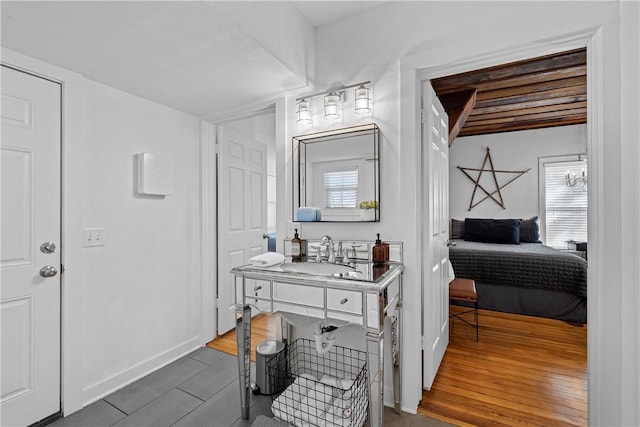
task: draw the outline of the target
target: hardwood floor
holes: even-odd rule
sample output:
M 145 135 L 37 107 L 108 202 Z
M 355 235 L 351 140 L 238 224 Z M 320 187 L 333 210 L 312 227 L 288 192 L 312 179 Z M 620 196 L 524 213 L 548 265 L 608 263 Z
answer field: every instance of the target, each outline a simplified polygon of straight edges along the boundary
M 474 329 L 458 321 L 454 322 L 450 337 L 450 343 L 431 391 L 423 391 L 423 399 L 418 409 L 419 413 L 461 425 L 484 426 L 510 426 L 529 425 L 548 426 L 587 425 L 587 386 L 586 326 L 573 326 L 561 321 L 480 310 L 480 341 L 476 343 Z
M 459 321 L 452 323 L 450 343 L 431 391 L 424 391 L 418 413 L 461 426 L 519 426 L 526 425 L 549 426 L 587 426 L 587 327 L 570 325 L 561 321 L 480 310 L 480 342 L 475 342 L 475 330 Z M 273 316 L 258 315 L 252 323 L 252 349 L 260 341 L 274 337 L 278 323 Z M 208 346 L 232 354 L 236 353 L 235 335 L 233 331 L 208 344 Z
M 251 360 L 255 362 L 255 349 L 257 345 L 264 340 L 276 338 L 276 332 L 280 326 L 279 317 L 266 314 L 259 314 L 252 319 L 251 326 Z M 208 347 L 230 354 L 237 355 L 237 347 L 235 330 L 231 330 L 223 335 L 208 343 Z

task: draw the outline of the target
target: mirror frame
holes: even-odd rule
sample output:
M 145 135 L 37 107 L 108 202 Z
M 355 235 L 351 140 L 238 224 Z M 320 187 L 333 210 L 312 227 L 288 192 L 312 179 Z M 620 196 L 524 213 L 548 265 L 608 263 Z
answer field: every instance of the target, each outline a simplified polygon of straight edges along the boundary
M 380 222 L 380 135 L 379 128 L 375 123 L 370 124 L 362 125 L 296 136 L 292 137 L 292 208 L 291 217 L 294 222 L 297 222 L 296 215 L 297 208 L 301 206 L 302 192 L 301 177 L 301 166 L 302 147 L 307 144 L 320 143 L 326 141 L 333 141 L 337 139 L 347 139 L 353 137 L 371 134 L 374 154 L 374 175 L 373 179 L 374 191 L 374 199 L 376 202 L 376 208 L 374 208 L 374 218 L 369 220 L 326 220 L 322 219 L 314 222 L 357 223 Z

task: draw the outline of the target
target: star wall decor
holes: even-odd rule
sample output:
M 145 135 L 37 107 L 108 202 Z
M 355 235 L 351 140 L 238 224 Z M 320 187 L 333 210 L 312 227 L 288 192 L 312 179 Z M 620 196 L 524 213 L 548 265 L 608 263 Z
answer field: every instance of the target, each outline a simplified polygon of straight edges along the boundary
M 457 166 L 460 171 L 475 184 L 468 209 L 470 211 L 476 206 L 488 199 L 492 200 L 505 210 L 504 201 L 501 192 L 502 189 L 530 170 L 530 168 L 520 171 L 498 170 L 494 168 L 490 153 L 489 147 L 487 147 L 485 156 L 481 168 L 473 168 Z M 479 183 L 484 172 L 491 172 L 492 181 L 496 189 L 490 192 Z M 498 183 L 497 174 L 516 174 L 501 185 Z M 480 198 L 484 192 L 484 197 L 478 201 L 474 201 L 479 189 L 483 192 L 479 194 Z M 477 178 L 472 177 L 469 171 L 478 172 Z M 488 162 L 490 169 L 484 169 Z

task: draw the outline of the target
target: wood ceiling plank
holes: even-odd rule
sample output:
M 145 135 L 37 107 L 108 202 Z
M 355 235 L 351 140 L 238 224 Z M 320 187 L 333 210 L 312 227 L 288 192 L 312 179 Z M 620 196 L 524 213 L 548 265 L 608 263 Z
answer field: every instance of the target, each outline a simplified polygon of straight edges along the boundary
M 471 116 L 467 122 L 469 127 L 493 124 L 514 123 L 530 121 L 535 121 L 575 116 L 580 115 L 584 115 L 586 118 L 586 108 L 573 108 L 559 111 L 557 110 L 529 114 L 517 115 L 510 115 L 498 117 L 494 116 L 489 116 L 488 118 L 478 119 L 477 120 L 472 117 Z
M 573 117 L 568 117 L 552 119 L 536 122 L 514 123 L 499 125 L 476 126 L 470 127 L 464 127 L 458 136 L 459 137 L 487 134 L 508 132 L 552 127 L 587 123 L 586 122 L 586 114 Z
M 476 106 L 473 111 L 474 115 L 479 114 L 486 114 L 492 112 L 497 113 L 503 111 L 508 111 L 514 109 L 520 109 L 529 108 L 547 105 L 562 104 L 576 102 L 586 101 L 587 97 L 586 94 L 579 94 L 579 95 L 560 97 L 551 97 L 538 100 L 512 103 L 501 105 L 481 107 Z
M 554 113 L 562 116 L 565 111 L 570 111 L 576 109 L 586 110 L 587 105 L 586 101 L 571 103 L 545 105 L 536 107 L 522 108 L 513 108 L 507 111 L 499 111 L 501 112 L 492 111 L 486 114 L 479 114 L 474 110 L 473 114 L 466 120 L 470 123 L 493 118 L 498 119 L 498 118 L 511 117 L 516 119 L 520 116 L 526 116 L 539 113 Z
M 459 86 L 472 86 L 476 83 L 482 81 L 500 80 L 505 78 L 570 67 L 586 64 L 586 49 L 579 49 L 577 50 L 519 61 L 510 63 L 454 75 L 432 80 L 432 84 L 437 93 L 439 85 L 443 85 L 453 81 Z
M 567 79 L 557 80 L 516 87 L 507 88 L 481 92 L 478 92 L 477 99 L 478 102 L 499 98 L 503 98 L 516 95 L 529 94 L 550 90 L 577 86 L 582 88 L 586 91 L 586 76 L 580 76 Z
M 530 102 L 552 98 L 560 98 L 568 96 L 586 96 L 585 86 L 572 86 L 552 90 L 533 93 L 527 93 L 499 98 L 490 99 L 476 102 L 476 108 L 482 108 L 501 105 L 505 105 L 523 102 Z
M 570 67 L 563 69 L 537 72 L 537 73 L 512 77 L 500 80 L 480 81 L 473 84 L 473 87 L 479 91 L 485 91 L 510 87 L 520 86 L 554 80 L 564 79 L 573 77 L 586 76 L 586 65 L 577 65 L 579 66 Z M 462 85 L 454 81 L 439 85 L 437 92 L 440 96 L 448 93 L 460 91 Z

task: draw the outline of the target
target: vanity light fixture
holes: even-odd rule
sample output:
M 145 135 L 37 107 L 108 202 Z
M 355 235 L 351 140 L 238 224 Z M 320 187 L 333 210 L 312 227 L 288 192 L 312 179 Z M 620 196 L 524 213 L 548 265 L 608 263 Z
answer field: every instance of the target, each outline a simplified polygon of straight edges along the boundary
M 371 112 L 371 104 L 372 102 L 371 97 L 371 93 L 370 89 L 365 87 L 362 83 L 354 92 L 355 97 L 354 100 L 354 112 L 358 114 L 363 114 Z
M 297 102 L 297 123 L 312 123 L 311 114 L 310 103 L 307 99 L 302 99 Z
M 342 104 L 346 101 L 347 95 L 347 89 L 356 88 L 354 92 L 354 112 L 360 114 L 370 113 L 372 109 L 372 102 L 371 89 L 366 86 L 372 82 L 367 81 L 349 85 L 330 89 L 326 91 L 313 94 L 297 98 L 296 122 L 301 123 L 312 123 L 311 106 L 311 99 L 324 95 L 324 115 L 325 119 L 334 120 L 340 118 L 342 114 Z
M 324 98 L 324 115 L 325 119 L 332 120 L 337 119 L 341 117 L 341 110 L 340 95 L 333 92 L 328 94 Z

